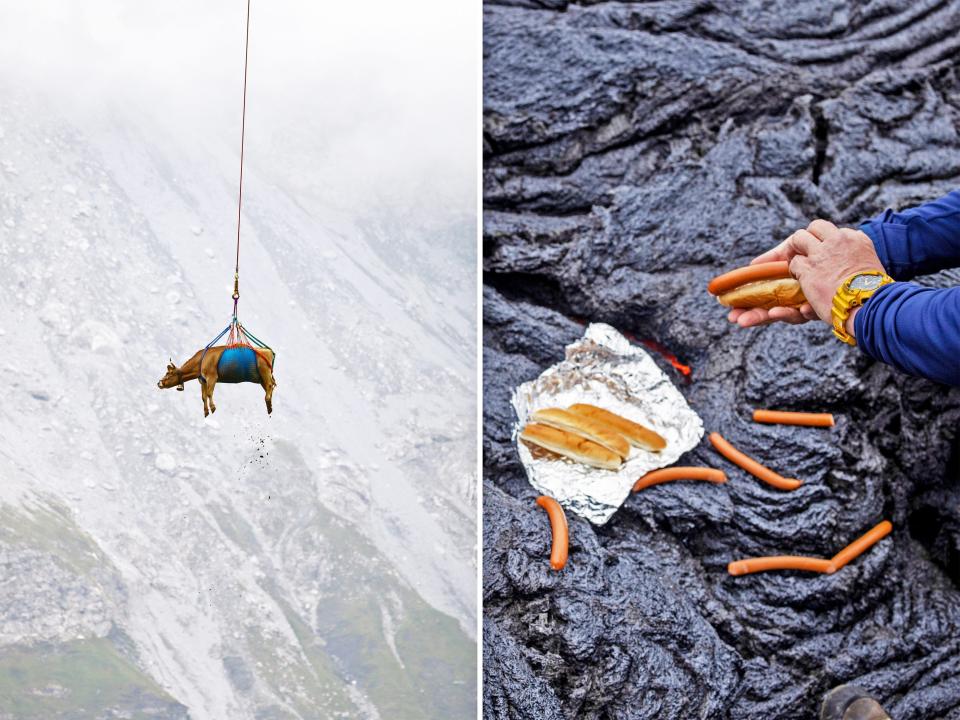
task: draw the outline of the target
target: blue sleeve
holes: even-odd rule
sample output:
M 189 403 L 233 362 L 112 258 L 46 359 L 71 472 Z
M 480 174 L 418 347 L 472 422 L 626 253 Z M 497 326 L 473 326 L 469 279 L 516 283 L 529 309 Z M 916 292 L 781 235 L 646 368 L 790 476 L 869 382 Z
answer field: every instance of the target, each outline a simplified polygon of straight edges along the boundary
M 960 386 L 960 287 L 945 289 L 926 288 L 912 283 L 897 282 L 880 288 L 864 304 L 854 319 L 854 330 L 858 346 L 868 356 L 889 364 L 906 373 L 923 377 L 946 385 Z
M 862 224 L 861 228 L 872 240 L 880 260 L 887 273 L 898 280 L 907 280 L 917 275 L 931 273 L 947 268 L 960 266 L 960 192 L 956 190 L 939 199 L 899 212 L 888 209 L 877 217 Z

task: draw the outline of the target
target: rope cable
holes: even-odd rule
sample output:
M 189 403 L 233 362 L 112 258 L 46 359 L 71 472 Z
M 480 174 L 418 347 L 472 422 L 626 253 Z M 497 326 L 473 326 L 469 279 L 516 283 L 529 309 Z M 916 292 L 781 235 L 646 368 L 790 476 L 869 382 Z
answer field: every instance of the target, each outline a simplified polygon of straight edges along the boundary
M 235 268 L 235 281 L 233 297 L 234 301 L 234 315 L 236 315 L 236 307 L 239 296 L 239 265 L 241 222 L 243 177 L 245 134 L 245 123 L 247 88 L 249 45 L 250 13 L 250 4 L 251 0 L 247 0 L 245 47 L 242 112 L 240 166 L 239 176 L 236 253 Z
M 206 384 L 206 379 L 203 374 L 203 363 L 207 353 L 224 335 L 228 335 L 226 343 L 228 348 L 243 346 L 252 349 L 251 340 L 258 348 L 253 350 L 266 361 L 272 369 L 275 358 L 274 351 L 245 328 L 238 320 L 237 309 L 239 298 L 239 263 L 241 232 L 243 179 L 245 139 L 245 127 L 248 72 L 250 17 L 251 0 L 247 0 L 246 17 L 241 130 L 240 165 L 239 170 L 236 248 L 233 300 L 233 312 L 230 324 L 205 346 L 201 355 L 199 379 L 201 384 Z M 264 355 L 257 350 L 270 350 L 271 357 Z

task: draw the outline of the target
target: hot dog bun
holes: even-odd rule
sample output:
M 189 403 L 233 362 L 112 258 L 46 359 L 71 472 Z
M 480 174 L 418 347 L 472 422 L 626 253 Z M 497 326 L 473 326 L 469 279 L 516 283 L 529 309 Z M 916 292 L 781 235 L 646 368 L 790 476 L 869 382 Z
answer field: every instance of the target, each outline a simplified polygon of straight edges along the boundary
M 729 271 L 714 278 L 708 283 L 708 290 L 711 294 L 720 295 L 742 285 L 752 282 L 761 280 L 790 278 L 789 263 L 785 261 L 776 261 L 778 262 L 759 263 L 742 267 Z
M 536 411 L 531 415 L 531 419 L 535 422 L 579 435 L 595 442 L 618 454 L 621 458 L 626 459 L 630 452 L 630 444 L 624 436 L 609 426 L 583 415 L 558 408 L 547 408 Z
M 616 470 L 621 467 L 621 457 L 614 452 L 590 440 L 575 434 L 544 425 L 534 423 L 526 425 L 520 435 L 522 440 L 587 465 L 603 469 Z
M 735 269 L 714 278 L 708 285 L 708 291 L 717 296 L 720 303 L 728 307 L 747 308 L 798 307 L 806 302 L 805 298 L 798 282 L 790 274 L 789 265 L 785 260 L 767 263 L 760 263 Z
M 657 452 L 666 447 L 666 440 L 655 432 L 639 424 L 596 406 L 588 404 L 579 403 L 570 406 L 569 411 L 603 424 L 625 437 L 630 444 L 649 451 Z
M 761 308 L 768 309 L 779 306 L 788 307 L 798 307 L 806 303 L 806 299 L 798 281 L 792 278 L 762 280 L 745 284 L 718 296 L 718 300 L 723 306 L 738 308 Z

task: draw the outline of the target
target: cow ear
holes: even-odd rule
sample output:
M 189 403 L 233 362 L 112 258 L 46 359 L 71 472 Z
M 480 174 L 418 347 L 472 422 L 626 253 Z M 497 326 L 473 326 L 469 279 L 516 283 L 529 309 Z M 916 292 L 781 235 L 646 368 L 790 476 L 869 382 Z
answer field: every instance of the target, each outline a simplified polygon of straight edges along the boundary
M 174 364 L 171 362 L 167 367 L 167 369 L 171 371 L 176 369 Z

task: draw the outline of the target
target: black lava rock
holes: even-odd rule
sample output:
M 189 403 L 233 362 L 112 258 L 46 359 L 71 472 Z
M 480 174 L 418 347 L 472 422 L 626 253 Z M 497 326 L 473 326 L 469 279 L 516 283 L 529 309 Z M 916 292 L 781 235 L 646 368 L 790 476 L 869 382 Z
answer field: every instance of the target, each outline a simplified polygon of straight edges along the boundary
M 960 4 L 937 2 L 662 2 L 634 3 L 516 0 L 486 4 L 484 42 L 484 359 L 484 718 L 623 718 L 764 720 L 815 717 L 822 694 L 839 683 L 854 682 L 875 693 L 897 720 L 960 719 L 960 392 L 900 374 L 835 341 L 824 324 L 737 330 L 705 290 L 708 278 L 748 260 L 819 216 L 852 226 L 888 207 L 905 207 L 942 194 L 960 184 Z M 634 494 L 607 525 L 598 528 L 571 515 L 570 562 L 559 574 L 549 568 L 550 526 L 524 476 L 510 438 L 512 389 L 557 361 L 588 320 L 607 322 L 634 337 L 656 341 L 694 369 L 688 381 L 663 362 L 708 428 L 784 474 L 805 481 L 795 493 L 770 489 L 717 456 L 705 442 L 679 461 L 723 468 L 729 484 L 674 483 Z M 787 572 L 731 578 L 725 565 L 735 558 L 771 554 L 831 555 L 885 517 L 894 523 L 894 534 L 832 577 Z M 754 407 L 834 412 L 838 424 L 831 429 L 755 425 L 749 418 Z M 956 285 L 960 275 L 944 272 L 920 282 Z

